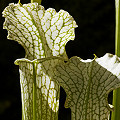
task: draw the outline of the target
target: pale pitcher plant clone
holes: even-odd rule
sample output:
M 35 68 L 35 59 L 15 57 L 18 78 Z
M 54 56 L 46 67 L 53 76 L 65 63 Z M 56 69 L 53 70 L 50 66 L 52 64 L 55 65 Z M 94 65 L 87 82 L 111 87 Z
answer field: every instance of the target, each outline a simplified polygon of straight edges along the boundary
M 20 81 L 21 88 L 22 106 L 22 120 L 58 120 L 59 103 L 60 87 L 61 85 L 65 91 L 67 96 L 65 104 L 65 107 L 71 108 L 71 120 L 108 120 L 110 115 L 110 111 L 113 111 L 113 106 L 108 104 L 108 95 L 111 91 L 120 87 L 120 59 L 116 55 L 106 54 L 100 58 L 95 57 L 93 60 L 89 59 L 88 60 L 84 60 L 78 57 L 73 57 L 68 59 L 65 49 L 66 43 L 70 40 L 74 40 L 75 36 L 75 28 L 78 26 L 73 18 L 67 11 L 61 10 L 58 12 L 52 8 L 48 8 L 46 11 L 41 4 L 41 1 L 37 1 L 31 0 L 31 3 L 21 5 L 20 0 L 18 4 L 11 3 L 4 9 L 3 13 L 3 17 L 5 17 L 5 21 L 3 26 L 8 32 L 8 39 L 17 41 L 18 43 L 22 45 L 25 50 L 25 58 L 15 60 L 15 65 L 19 65 Z

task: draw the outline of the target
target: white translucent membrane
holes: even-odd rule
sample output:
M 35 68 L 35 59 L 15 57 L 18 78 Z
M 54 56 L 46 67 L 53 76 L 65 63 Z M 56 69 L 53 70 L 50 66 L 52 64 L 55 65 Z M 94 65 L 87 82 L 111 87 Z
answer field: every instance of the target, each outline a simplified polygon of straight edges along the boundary
M 33 120 L 33 107 L 34 101 L 36 105 L 35 111 L 36 115 L 36 120 L 57 120 L 58 118 L 59 99 L 59 96 L 60 88 L 58 84 L 52 81 L 52 78 L 54 74 L 54 70 L 53 72 L 55 66 L 60 63 L 64 61 L 63 60 L 57 57 L 51 57 L 53 58 L 49 58 L 45 59 L 45 58 L 37 60 L 30 61 L 30 60 L 24 58 L 22 59 L 17 59 L 15 62 L 16 65 L 19 65 L 20 79 L 21 88 L 22 102 L 22 107 L 24 120 Z M 36 85 L 35 91 L 33 94 L 33 84 L 36 79 L 35 85 Z M 35 96 L 35 102 L 33 99 L 33 96 Z M 34 71 L 35 69 L 35 73 Z
M 74 19 L 73 18 L 67 11 L 61 10 L 58 12 L 54 11 L 56 10 L 52 8 L 48 8 L 46 11 L 42 5 L 38 5 L 38 3 L 34 3 L 24 4 L 21 6 L 18 4 L 11 3 L 10 5 L 6 7 L 2 13 L 5 18 L 5 21 L 3 27 L 5 29 L 7 29 L 8 33 L 8 39 L 14 40 L 16 41 L 23 46 L 26 52 L 25 58 L 32 60 L 36 59 L 45 58 L 53 56 L 60 56 L 64 58 L 66 60 L 68 60 L 67 53 L 66 55 L 65 47 L 66 43 L 70 40 L 74 40 L 75 36 L 75 31 L 74 31 L 77 26 L 77 25 Z

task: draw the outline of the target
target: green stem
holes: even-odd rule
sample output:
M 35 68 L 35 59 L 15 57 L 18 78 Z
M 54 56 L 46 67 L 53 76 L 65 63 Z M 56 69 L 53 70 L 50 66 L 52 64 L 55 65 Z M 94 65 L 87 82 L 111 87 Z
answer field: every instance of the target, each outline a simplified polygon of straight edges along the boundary
M 120 23 L 120 13 L 119 15 L 120 11 L 120 0 L 115 0 L 116 14 L 116 27 L 115 42 L 115 52 L 118 57 L 120 57 L 120 25 L 119 27 Z M 114 111 L 112 112 L 112 116 L 111 120 L 120 120 L 120 88 L 118 88 L 118 89 L 113 91 L 113 99 Z
M 39 5 L 41 4 L 42 0 L 31 0 L 31 3 L 37 2 Z
M 34 62 L 33 65 L 33 120 L 36 120 L 36 67 Z
M 120 26 L 120 16 L 119 12 L 120 14 L 120 9 L 119 4 L 120 6 L 120 1 L 118 0 L 116 0 L 116 33 L 115 38 L 116 36 L 115 40 L 116 44 L 115 48 L 116 52 L 115 50 L 117 56 L 119 56 L 120 58 L 120 29 L 119 24 Z

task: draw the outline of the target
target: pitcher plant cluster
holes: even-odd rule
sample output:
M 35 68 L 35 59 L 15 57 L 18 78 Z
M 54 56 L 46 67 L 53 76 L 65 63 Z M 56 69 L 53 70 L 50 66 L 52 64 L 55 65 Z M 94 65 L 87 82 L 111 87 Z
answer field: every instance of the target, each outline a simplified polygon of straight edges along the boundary
M 58 120 L 59 101 L 60 93 L 60 86 L 62 86 L 65 91 L 67 95 L 65 105 L 66 108 L 71 108 L 71 120 L 108 120 L 110 115 L 110 111 L 113 111 L 113 106 L 108 103 L 108 95 L 111 91 L 120 87 L 120 58 L 114 55 L 107 53 L 103 57 L 99 58 L 96 57 L 93 59 L 84 60 L 80 58 L 75 56 L 69 59 L 68 58 L 66 53 L 65 48 L 66 43 L 70 40 L 74 40 L 75 36 L 75 28 L 78 27 L 74 19 L 67 11 L 61 10 L 58 12 L 52 8 L 48 8 L 46 11 L 43 6 L 36 3 L 21 4 L 19 0 L 19 4 L 10 3 L 4 10 L 2 14 L 5 20 L 3 27 L 5 29 L 7 29 L 8 33 L 7 39 L 18 41 L 17 42 L 22 45 L 25 50 L 25 58 L 15 60 L 15 65 L 19 65 L 20 81 L 21 88 L 22 106 L 22 120 Z

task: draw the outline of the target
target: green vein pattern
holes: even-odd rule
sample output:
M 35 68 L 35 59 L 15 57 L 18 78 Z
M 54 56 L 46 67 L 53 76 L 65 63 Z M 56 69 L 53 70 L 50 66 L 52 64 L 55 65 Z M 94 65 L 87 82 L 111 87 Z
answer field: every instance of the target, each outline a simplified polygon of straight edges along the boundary
M 65 59 L 67 59 L 67 56 L 65 50 L 65 44 L 70 40 L 74 40 L 75 37 L 74 30 L 77 26 L 75 21 L 74 21 L 73 17 L 69 15 L 69 13 L 63 10 L 61 10 L 57 13 L 54 8 L 50 8 L 46 10 L 44 10 L 44 7 L 40 5 L 37 4 L 39 3 L 33 3 L 25 4 L 21 6 L 19 4 L 15 4 L 11 3 L 8 7 L 7 6 L 3 12 L 3 17 L 5 17 L 4 28 L 8 30 L 8 39 L 14 40 L 21 44 L 24 48 L 26 52 L 26 58 L 30 60 L 37 59 L 54 56 L 61 56 Z
M 71 108 L 72 120 L 108 120 L 109 116 L 109 112 L 113 110 L 112 106 L 108 104 L 108 96 L 109 92 L 119 87 L 120 87 L 120 60 L 117 56 L 109 54 L 107 54 L 100 58 L 96 58 L 92 60 L 88 59 L 89 60 L 83 60 L 78 57 L 73 57 L 66 63 L 58 65 L 54 71 L 54 80 L 58 82 L 64 89 L 67 95 L 65 106 L 66 108 L 70 107 Z
M 22 120 L 57 120 L 58 118 L 59 99 L 59 85 L 52 81 L 51 78 L 53 74 L 53 69 L 55 65 L 60 63 L 64 60 L 62 60 L 59 58 L 54 57 L 52 58 L 41 59 L 37 60 L 31 61 L 27 59 L 17 59 L 15 62 L 16 65 L 19 65 L 20 78 L 22 97 L 22 101 L 23 117 L 24 119 Z M 36 77 L 35 92 L 33 92 L 33 81 Z M 36 99 L 33 98 L 36 97 Z M 34 73 L 36 72 L 36 74 Z M 35 105 L 35 109 L 34 107 Z M 35 69 L 35 72 L 34 71 Z
M 22 106 L 23 113 L 22 120 L 58 120 L 59 97 L 59 93 L 60 87 L 58 83 L 64 88 L 67 94 L 66 102 L 65 103 L 65 107 L 70 107 L 72 114 L 72 120 L 108 120 L 110 110 L 114 110 L 108 103 L 107 99 L 109 92 L 119 87 L 120 87 L 120 60 L 118 57 L 108 54 L 100 58 L 96 58 L 92 60 L 83 60 L 77 57 L 73 57 L 66 63 L 62 62 L 65 60 L 68 60 L 66 53 L 65 48 L 66 43 L 70 40 L 74 40 L 75 37 L 74 30 L 77 26 L 72 16 L 67 12 L 63 10 L 57 12 L 52 8 L 45 10 L 43 6 L 39 5 L 36 3 L 32 3 L 21 5 L 12 3 L 4 9 L 3 13 L 3 17 L 5 17 L 4 28 L 8 30 L 8 39 L 14 40 L 23 46 L 26 52 L 24 59 L 19 59 L 15 61 L 15 64 L 19 65 L 20 79 L 21 86 Z M 62 57 L 62 59 L 57 57 Z
M 43 6 L 42 5 L 38 5 L 38 3 L 32 3 L 21 5 L 12 3 L 4 9 L 3 13 L 3 17 L 5 17 L 5 21 L 3 26 L 8 32 L 8 39 L 14 40 L 16 41 L 24 47 L 26 53 L 25 56 L 26 59 L 17 60 L 15 63 L 19 65 L 20 79 L 21 87 L 23 118 L 23 120 L 57 120 L 58 118 L 59 96 L 59 87 L 56 83 L 51 80 L 51 77 L 53 74 L 52 70 L 56 64 L 59 64 L 59 60 L 53 58 L 53 56 L 63 57 L 62 58 L 64 59 L 60 61 L 68 60 L 68 58 L 66 54 L 65 47 L 66 43 L 70 40 L 74 40 L 75 36 L 74 30 L 77 26 L 76 23 L 71 15 L 67 12 L 63 10 L 56 12 L 55 9 L 51 8 L 45 10 Z M 51 56 L 51 61 L 47 59 Z M 42 61 L 47 61 L 45 62 Z

